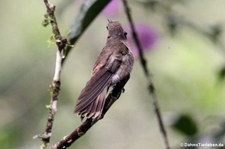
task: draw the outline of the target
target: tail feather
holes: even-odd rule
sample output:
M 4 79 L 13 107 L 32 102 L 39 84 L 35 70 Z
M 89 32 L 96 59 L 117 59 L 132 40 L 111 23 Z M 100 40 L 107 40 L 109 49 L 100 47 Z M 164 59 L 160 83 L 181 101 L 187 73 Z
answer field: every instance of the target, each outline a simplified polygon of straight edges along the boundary
M 89 93 L 92 95 L 88 95 L 85 97 L 86 96 L 82 97 L 79 97 L 80 102 L 78 102 L 78 104 L 76 106 L 76 112 L 84 109 L 87 109 L 87 107 L 92 107 L 90 106 L 94 104 L 92 104 L 94 99 L 96 98 L 97 95 L 98 97 L 99 92 L 103 91 L 102 90 L 101 86 L 100 88 L 96 87 L 93 91 L 94 92 Z
M 91 103 L 88 107 L 81 112 L 78 112 L 79 115 L 81 115 L 81 117 L 92 118 L 94 119 L 99 118 L 101 117 L 105 102 L 107 91 L 107 87 L 96 99 L 95 101 Z
M 105 102 L 107 91 L 112 75 L 113 74 L 108 71 L 104 71 L 106 72 L 101 73 L 101 75 L 97 75 L 97 77 L 93 78 L 87 83 L 85 88 L 82 90 L 81 94 L 78 99 L 75 109 L 75 112 L 83 118 L 85 117 L 88 118 L 99 118 L 101 115 Z
M 89 117 L 87 118 L 93 117 L 94 119 L 96 118 L 100 118 L 102 115 L 102 113 L 105 103 L 106 96 L 107 92 L 107 88 L 105 88 L 102 93 L 98 96 L 93 105 L 90 109 L 91 110 L 87 112 L 89 112 L 87 116 Z

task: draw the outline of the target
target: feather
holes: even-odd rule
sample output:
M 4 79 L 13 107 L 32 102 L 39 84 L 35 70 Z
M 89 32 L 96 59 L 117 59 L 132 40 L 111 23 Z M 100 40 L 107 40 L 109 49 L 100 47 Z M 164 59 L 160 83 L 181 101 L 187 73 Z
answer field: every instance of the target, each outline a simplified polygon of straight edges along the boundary
M 93 76 L 90 81 L 86 84 L 86 86 L 82 91 L 78 99 L 75 110 L 76 113 L 81 113 L 91 111 L 92 107 L 94 106 L 93 104 L 94 102 L 97 98 L 103 91 L 106 87 L 107 89 L 110 82 L 110 78 L 111 78 L 113 74 L 110 72 L 105 70 L 104 72 L 102 71 L 100 72 L 99 70 L 99 74 L 96 74 L 94 78 Z

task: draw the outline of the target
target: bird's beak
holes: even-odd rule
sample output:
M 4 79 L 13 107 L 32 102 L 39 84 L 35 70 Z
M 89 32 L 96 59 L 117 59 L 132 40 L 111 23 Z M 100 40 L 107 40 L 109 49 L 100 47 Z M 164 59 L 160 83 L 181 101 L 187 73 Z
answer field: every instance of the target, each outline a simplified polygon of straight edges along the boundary
M 108 20 L 108 23 L 112 23 L 113 22 L 110 18 L 106 19 Z

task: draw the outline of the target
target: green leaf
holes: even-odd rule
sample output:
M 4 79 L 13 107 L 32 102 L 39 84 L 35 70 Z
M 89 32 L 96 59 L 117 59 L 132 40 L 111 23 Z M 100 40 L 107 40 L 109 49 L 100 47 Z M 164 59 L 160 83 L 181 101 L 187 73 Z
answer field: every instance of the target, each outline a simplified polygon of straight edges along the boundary
M 211 29 L 210 35 L 209 33 L 211 39 L 213 42 L 217 43 L 217 42 L 219 39 L 223 31 L 220 25 L 218 24 L 211 26 L 210 30 Z
M 191 137 L 189 136 L 193 136 L 197 134 L 198 133 L 198 129 L 197 124 L 191 116 L 186 114 L 182 114 L 181 116 L 180 114 L 178 118 L 177 116 L 177 119 L 173 122 L 172 127 L 175 130 L 185 135 Z
M 141 4 L 143 4 L 141 5 L 147 9 L 149 8 L 154 12 L 155 11 L 157 6 L 158 6 L 160 2 L 157 0 L 143 0 L 139 1 L 136 1 Z
M 225 78 L 225 66 L 224 66 L 221 68 L 220 69 L 218 72 L 218 77 L 220 81 L 223 81 Z
M 175 35 L 176 32 L 177 34 L 178 26 L 178 22 L 177 22 L 176 18 L 175 18 L 172 16 L 168 16 L 167 21 L 167 25 L 169 32 L 171 35 Z
M 21 138 L 17 136 L 19 136 L 22 134 L 19 134 L 19 132 L 16 127 L 14 128 L 13 128 L 10 126 L 6 127 L 8 128 L 2 128 L 0 138 L 0 145 L 2 149 L 14 148 L 15 147 L 15 143 L 16 144 L 20 141 Z
M 94 20 L 96 17 L 103 9 L 111 0 L 86 0 L 81 7 L 80 11 L 77 18 L 74 23 L 72 27 L 71 31 L 68 35 L 67 38 L 70 44 L 73 45 L 74 45 L 84 32 L 88 27 Z M 65 50 L 65 56 L 67 56 L 71 50 L 72 48 L 71 46 L 67 46 Z

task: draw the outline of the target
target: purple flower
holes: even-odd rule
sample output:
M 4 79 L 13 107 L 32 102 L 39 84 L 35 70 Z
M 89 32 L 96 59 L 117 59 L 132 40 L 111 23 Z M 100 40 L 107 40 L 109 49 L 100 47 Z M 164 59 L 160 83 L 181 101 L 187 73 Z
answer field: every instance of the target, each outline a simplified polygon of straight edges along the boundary
M 152 27 L 148 25 L 138 24 L 136 24 L 135 27 L 137 33 L 143 49 L 143 52 L 147 52 L 151 50 L 156 43 L 158 39 L 158 35 L 155 29 Z M 139 57 L 138 50 L 132 36 L 132 32 L 129 24 L 125 27 L 125 31 L 129 34 L 127 34 L 127 38 L 128 44 L 131 49 L 133 53 L 135 58 Z
M 101 13 L 101 15 L 109 17 L 112 17 L 118 15 L 120 10 L 121 4 L 120 0 L 111 0 L 111 2 L 109 2 L 109 4 L 105 7 Z

